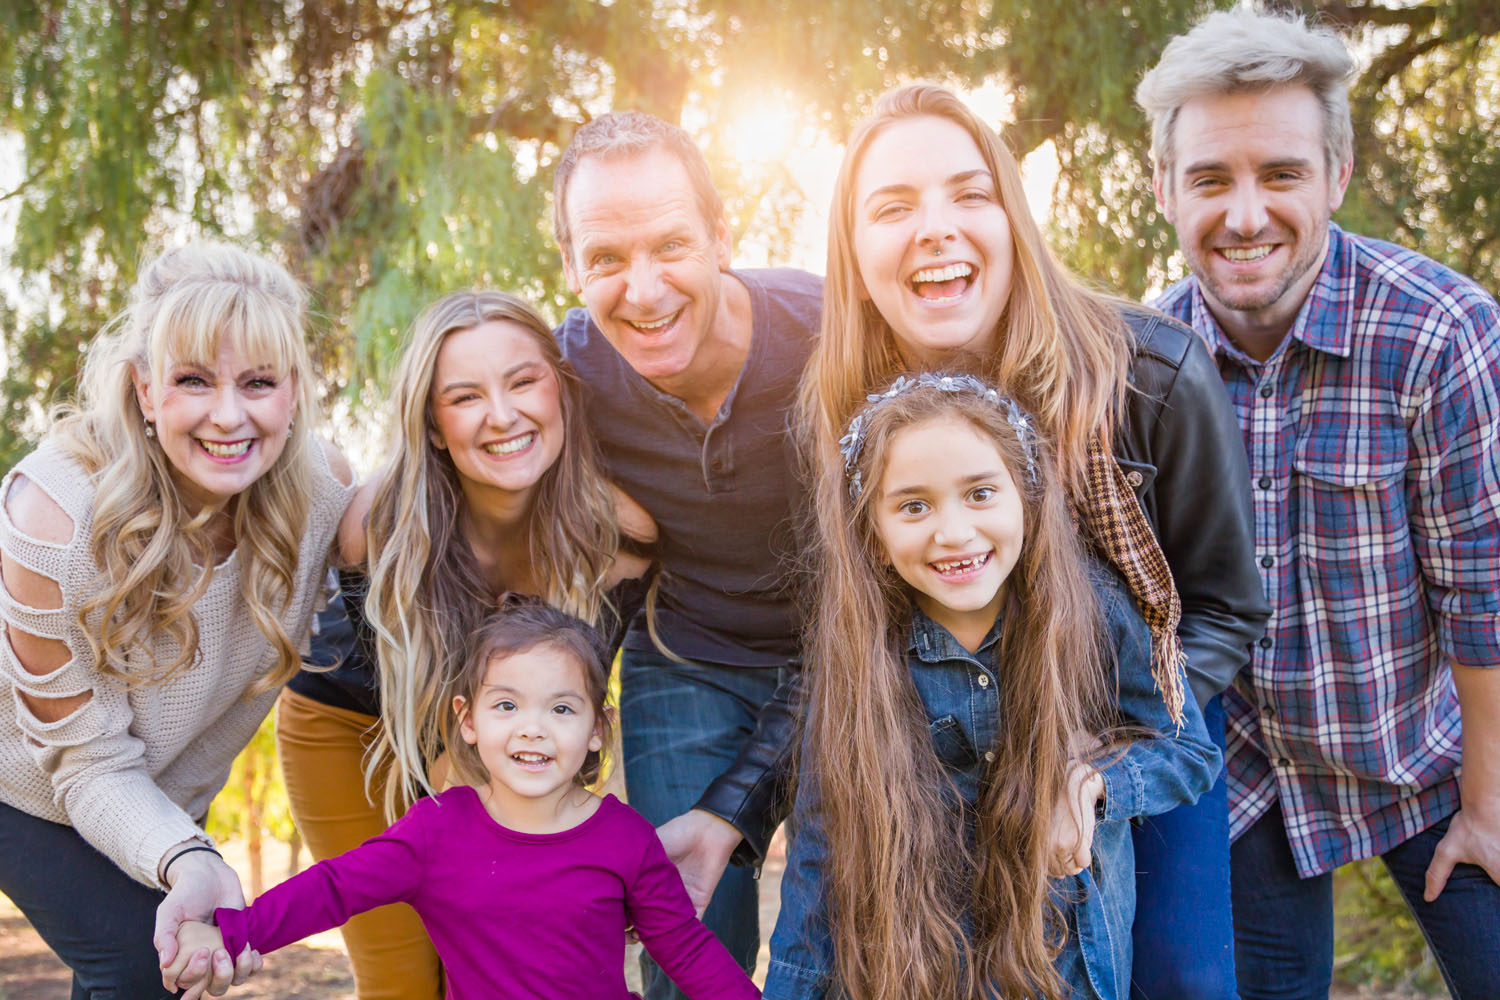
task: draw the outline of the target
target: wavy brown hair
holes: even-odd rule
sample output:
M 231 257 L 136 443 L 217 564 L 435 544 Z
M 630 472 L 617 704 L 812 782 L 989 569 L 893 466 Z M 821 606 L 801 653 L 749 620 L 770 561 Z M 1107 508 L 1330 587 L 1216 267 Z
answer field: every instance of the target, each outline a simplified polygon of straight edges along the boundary
M 1097 604 L 1057 470 L 1045 446 L 1037 445 L 1035 480 L 1027 476 L 1027 455 L 1003 411 L 973 394 L 919 386 L 871 409 L 857 468 L 867 488 L 851 501 L 842 464 L 825 463 L 817 492 L 816 605 L 806 653 L 811 672 L 802 779 L 814 782 L 829 846 L 826 874 L 836 973 L 845 994 L 865 1000 L 987 1000 L 994 995 L 1064 997 L 1066 992 L 1053 967 L 1065 925 L 1049 890 L 1049 832 L 1053 805 L 1062 795 L 1077 736 L 1110 732 L 1116 720 L 1102 665 Z M 995 444 L 1020 493 L 1026 540 L 1005 585 L 997 675 L 1004 723 L 982 778 L 973 842 L 968 841 L 957 788 L 937 757 L 906 659 L 913 608 L 912 592 L 889 566 L 876 534 L 873 517 L 892 441 L 905 428 L 956 416 Z
M 1126 390 L 1131 347 L 1116 299 L 1087 290 L 1055 259 L 1029 209 L 1016 161 L 996 133 L 950 91 L 927 83 L 893 89 L 878 99 L 873 115 L 852 132 L 836 182 L 831 206 L 821 338 L 812 353 L 800 391 L 799 416 L 820 456 L 831 456 L 842 429 L 866 395 L 906 368 L 894 331 L 864 293 L 854 247 L 855 179 L 871 142 L 892 125 L 911 118 L 934 117 L 953 122 L 970 134 L 994 179 L 999 200 L 1009 220 L 1014 262 L 1008 302 L 1000 318 L 993 355 L 975 359 L 976 374 L 998 385 L 1034 414 L 1056 449 L 1064 481 L 1075 496 L 1082 494 L 1088 440 L 1099 434 L 1107 451 Z
M 444 749 L 443 728 L 450 713 L 451 685 L 461 668 L 465 643 L 502 596 L 490 592 L 463 526 L 463 494 L 459 473 L 447 451 L 433 447 L 430 401 L 437 356 L 448 335 L 495 321 L 513 322 L 529 332 L 559 382 L 564 431 L 562 451 L 534 488 L 524 526 L 533 578 L 542 582 L 544 599 L 592 623 L 599 619 L 607 573 L 619 542 L 614 507 L 585 418 L 581 382 L 563 358 L 546 322 L 524 300 L 498 291 L 460 291 L 435 302 L 416 320 L 392 382 L 393 456 L 375 491 L 367 526 L 369 574 L 366 615 L 377 636 L 383 726 L 366 766 L 367 785 L 391 759 L 394 777 L 385 782 L 387 813 L 393 818 L 419 791 L 434 792 L 426 770 Z
M 277 462 L 231 502 L 233 533 L 247 610 L 275 652 L 275 664 L 251 689 L 252 696 L 283 683 L 301 667 L 299 652 L 277 616 L 295 591 L 300 544 L 320 463 L 315 384 L 303 331 L 304 293 L 285 268 L 226 243 L 194 242 L 162 254 L 142 269 L 127 308 L 89 345 L 77 401 L 59 408 L 49 435 L 95 477 L 91 553 L 106 580 L 100 592 L 80 604 L 78 613 L 100 672 L 127 685 L 163 682 L 192 667 L 200 638 L 192 608 L 210 586 L 217 558 L 208 525 L 215 511 L 189 509 L 175 483 L 172 464 L 157 441 L 149 438 L 131 374 L 159 384 L 174 363 L 215 364 L 222 345 L 231 345 L 245 356 L 269 364 L 278 378 L 294 380 L 294 422 Z M 144 670 L 130 664 L 131 653 L 175 648 L 176 654 Z

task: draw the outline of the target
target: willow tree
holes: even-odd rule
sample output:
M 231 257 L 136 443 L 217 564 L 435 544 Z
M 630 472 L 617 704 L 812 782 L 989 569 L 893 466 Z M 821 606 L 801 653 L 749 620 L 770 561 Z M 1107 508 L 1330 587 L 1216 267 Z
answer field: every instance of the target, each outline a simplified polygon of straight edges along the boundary
M 1183 0 L 1120 4 L 1061 4 L 1008 0 L 613 0 L 319 0 L 18 0 L 0 6 L 0 130 L 19 138 L 21 177 L 0 199 L 17 217 L 15 240 L 0 249 L 0 323 L 5 331 L 6 375 L 0 394 L 0 467 L 8 466 L 38 429 L 37 414 L 73 378 L 81 346 L 120 305 L 142 256 L 185 232 L 224 233 L 286 260 L 315 291 L 317 349 L 328 391 L 360 399 L 387 372 L 398 335 L 422 301 L 459 284 L 484 283 L 521 291 L 555 314 L 566 303 L 546 222 L 551 166 L 578 126 L 609 107 L 638 107 L 685 124 L 705 146 L 739 234 L 785 247 L 803 199 L 787 169 L 737 170 L 735 126 L 746 106 L 775 101 L 800 113 L 809 130 L 838 139 L 885 86 L 922 75 L 964 86 L 999 81 L 1015 94 L 1009 137 L 1020 154 L 1051 141 L 1063 168 L 1056 195 L 1056 239 L 1078 268 L 1127 294 L 1170 272 L 1170 240 L 1145 184 L 1145 124 L 1129 99 L 1136 79 L 1169 37 L 1210 5 Z M 1322 5 L 1321 15 L 1357 36 L 1369 63 L 1356 88 L 1362 170 L 1345 215 L 1496 282 L 1496 163 L 1497 9 L 1494 3 L 1369 0 Z

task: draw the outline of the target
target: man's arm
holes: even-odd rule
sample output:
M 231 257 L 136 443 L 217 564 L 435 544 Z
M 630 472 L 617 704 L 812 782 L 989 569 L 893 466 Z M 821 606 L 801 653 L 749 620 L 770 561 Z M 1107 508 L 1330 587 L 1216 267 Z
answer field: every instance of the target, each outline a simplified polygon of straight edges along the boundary
M 1426 875 L 1424 899 L 1432 903 L 1443 890 L 1450 874 L 1457 863 L 1471 863 L 1483 867 L 1493 882 L 1500 883 L 1500 669 L 1453 666 L 1453 675 L 1461 710 L 1463 733 L 1462 770 L 1460 777 L 1460 810 L 1452 816 L 1448 831 L 1438 845 Z

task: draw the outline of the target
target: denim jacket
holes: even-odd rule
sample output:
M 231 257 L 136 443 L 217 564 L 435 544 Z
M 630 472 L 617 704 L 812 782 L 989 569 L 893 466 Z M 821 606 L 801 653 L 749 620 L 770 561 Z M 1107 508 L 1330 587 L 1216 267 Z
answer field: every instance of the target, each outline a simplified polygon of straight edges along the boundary
M 1113 571 L 1096 564 L 1092 572 L 1109 650 L 1114 650 L 1118 667 L 1118 698 L 1122 719 L 1159 732 L 1159 738 L 1139 740 L 1100 768 L 1106 791 L 1102 820 L 1096 824 L 1090 869 L 1052 883 L 1067 916 L 1067 938 L 1055 966 L 1076 997 L 1098 1000 L 1126 1000 L 1131 966 L 1131 932 L 1135 903 L 1135 871 L 1129 821 L 1194 801 L 1210 787 L 1221 765 L 1220 753 L 1208 738 L 1196 701 L 1188 697 L 1181 732 L 1176 732 L 1150 674 L 1150 634 L 1123 582 Z M 948 631 L 915 608 L 908 653 L 909 670 L 928 716 L 934 746 L 967 803 L 977 803 L 986 749 L 993 745 L 1004 722 L 996 674 L 1001 622 L 997 622 L 975 655 L 968 653 Z M 782 907 L 771 941 L 771 963 L 763 995 L 770 1000 L 812 1000 L 841 995 L 833 980 L 833 957 L 821 880 L 828 848 L 816 807 L 817 775 L 802 774 L 791 821 L 793 834 L 782 884 Z

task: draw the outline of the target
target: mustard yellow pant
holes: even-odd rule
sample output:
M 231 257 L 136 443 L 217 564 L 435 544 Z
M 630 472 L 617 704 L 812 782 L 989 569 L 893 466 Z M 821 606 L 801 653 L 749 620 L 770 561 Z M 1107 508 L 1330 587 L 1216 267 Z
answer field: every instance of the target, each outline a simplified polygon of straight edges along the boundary
M 309 851 L 317 861 L 336 856 L 386 829 L 382 807 L 372 804 L 365 796 L 362 767 L 376 717 L 326 705 L 284 688 L 277 705 L 276 740 L 292 816 Z M 416 913 L 406 904 L 391 904 L 352 918 L 341 930 L 354 972 L 359 1000 L 443 1000 L 442 966 Z M 377 786 L 370 791 L 376 802 L 381 802 L 382 789 Z

